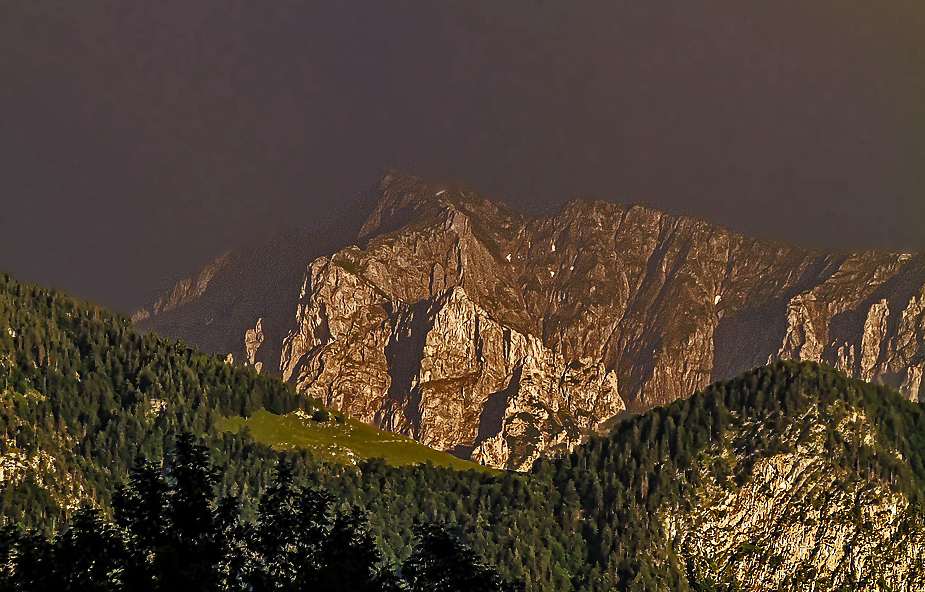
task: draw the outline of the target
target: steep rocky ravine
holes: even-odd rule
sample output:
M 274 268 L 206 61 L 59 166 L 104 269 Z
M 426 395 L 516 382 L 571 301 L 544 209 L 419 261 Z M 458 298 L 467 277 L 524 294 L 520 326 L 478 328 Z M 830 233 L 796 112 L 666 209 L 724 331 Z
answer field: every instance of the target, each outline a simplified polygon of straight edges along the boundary
M 574 199 L 553 216 L 536 218 L 517 213 L 450 182 L 430 182 L 393 170 L 380 182 L 377 192 L 322 242 L 300 235 L 278 240 L 257 253 L 232 253 L 135 316 L 138 325 L 279 374 L 308 393 L 365 421 L 412 436 L 429 445 L 496 466 L 525 469 L 539 454 L 571 446 L 624 408 L 635 413 L 687 395 L 713 381 L 780 358 L 822 361 L 859 378 L 891 384 L 912 400 L 920 397 L 925 359 L 925 258 L 884 252 L 832 254 L 742 236 L 698 220 L 641 207 L 584 199 Z

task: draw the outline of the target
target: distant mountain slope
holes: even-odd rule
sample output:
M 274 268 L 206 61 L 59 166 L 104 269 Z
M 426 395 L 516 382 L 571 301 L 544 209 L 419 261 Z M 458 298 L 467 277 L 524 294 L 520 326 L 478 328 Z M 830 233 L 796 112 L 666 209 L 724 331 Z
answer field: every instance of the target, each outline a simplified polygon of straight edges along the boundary
M 326 233 L 353 245 L 297 259 L 281 242 L 266 251 L 266 261 L 254 269 L 243 254 L 207 282 L 196 280 L 173 291 L 189 294 L 166 313 L 155 306 L 138 315 L 139 327 L 186 340 L 282 376 L 304 392 L 373 425 L 412 436 L 425 444 L 498 467 L 527 468 L 536 457 L 572 447 L 624 408 L 636 412 L 677 399 L 716 380 L 777 359 L 820 360 L 859 378 L 891 384 L 909 398 L 919 400 L 925 356 L 925 257 L 881 252 L 830 254 L 742 236 L 695 219 L 665 214 L 649 208 L 576 198 L 551 217 L 532 218 L 480 197 L 457 183 L 427 181 L 394 170 L 382 180 L 377 195 L 356 207 L 356 234 Z M 264 304 L 265 280 L 251 278 L 269 269 L 275 253 L 286 253 L 286 270 L 268 273 L 287 286 Z
M 223 353 L 243 351 L 242 337 L 238 327 L 253 327 L 257 317 L 266 318 L 261 326 L 261 336 L 265 341 L 257 360 L 265 371 L 279 375 L 280 346 L 291 325 L 292 302 L 298 299 L 306 262 L 347 246 L 359 231 L 366 212 L 375 202 L 375 194 L 369 193 L 358 200 L 325 233 L 291 230 L 275 237 L 259 247 L 226 253 L 193 277 L 181 280 L 162 294 L 158 294 L 146 309 L 135 313 L 132 320 L 142 329 L 154 323 L 158 332 L 175 339 L 181 339 L 211 353 Z

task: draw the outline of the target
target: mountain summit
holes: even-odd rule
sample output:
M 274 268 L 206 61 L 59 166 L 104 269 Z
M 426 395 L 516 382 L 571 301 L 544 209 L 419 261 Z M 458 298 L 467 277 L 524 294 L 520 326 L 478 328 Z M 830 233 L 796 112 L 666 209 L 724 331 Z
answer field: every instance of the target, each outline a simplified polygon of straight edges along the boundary
M 918 401 L 925 362 L 925 257 L 883 252 L 829 253 L 743 236 L 699 220 L 642 207 L 576 198 L 551 217 L 531 217 L 486 199 L 454 181 L 429 181 L 393 170 L 382 179 L 373 195 L 322 240 L 296 232 L 256 251 L 231 253 L 177 286 L 135 316 L 136 325 L 280 375 L 307 394 L 368 423 L 411 436 L 428 445 L 496 467 L 525 469 L 540 455 L 570 448 L 625 410 L 638 412 L 687 396 L 711 382 L 778 359 L 821 361 L 860 379 L 888 383 Z

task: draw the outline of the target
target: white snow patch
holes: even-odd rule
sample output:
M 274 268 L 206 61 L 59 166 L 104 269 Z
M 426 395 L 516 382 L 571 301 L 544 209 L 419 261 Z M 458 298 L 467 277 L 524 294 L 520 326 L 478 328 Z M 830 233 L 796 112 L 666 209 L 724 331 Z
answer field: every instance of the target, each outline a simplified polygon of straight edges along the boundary
M 721 296 L 720 295 L 716 295 L 714 299 L 714 304 L 718 304 L 720 302 L 721 298 Z
M 551 271 L 549 272 L 551 277 L 554 277 L 555 273 L 554 271 Z

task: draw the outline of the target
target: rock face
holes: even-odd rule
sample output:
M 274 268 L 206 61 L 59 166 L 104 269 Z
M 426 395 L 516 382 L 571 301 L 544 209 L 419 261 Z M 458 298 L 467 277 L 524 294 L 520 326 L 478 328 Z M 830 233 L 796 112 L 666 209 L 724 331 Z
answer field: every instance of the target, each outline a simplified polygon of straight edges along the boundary
M 684 397 L 711 382 L 780 358 L 822 361 L 859 378 L 892 384 L 911 399 L 919 399 L 925 356 L 925 257 L 879 252 L 832 254 L 748 238 L 691 218 L 669 215 L 649 208 L 576 198 L 551 217 L 532 218 L 487 200 L 454 183 L 429 182 L 393 170 L 382 180 L 374 196 L 323 244 L 299 234 L 252 253 L 233 253 L 212 271 L 180 285 L 135 318 L 138 325 L 282 375 L 310 395 L 380 427 L 411 435 L 426 444 L 495 466 L 524 469 L 537 455 L 569 447 L 623 409 L 637 412 Z
M 283 377 L 296 383 L 302 391 L 361 420 L 410 435 L 424 444 L 488 464 L 527 468 L 542 451 L 573 444 L 601 422 L 624 409 L 614 373 L 590 359 L 567 362 L 535 337 L 501 325 L 456 285 L 412 304 L 393 300 L 365 278 L 350 260 L 321 258 L 310 265 L 297 314 L 298 330 L 290 333 L 283 344 Z
M 802 419 L 814 429 L 803 436 L 795 425 L 783 438 L 795 451 L 760 459 L 751 470 L 751 479 L 741 487 L 722 486 L 711 477 L 697 493 L 698 502 L 687 513 L 676 507 L 665 510 L 663 520 L 665 530 L 687 567 L 689 577 L 695 574 L 700 581 L 721 582 L 740 590 L 835 590 L 848 589 L 873 592 L 884 590 L 919 590 L 925 588 L 925 542 L 921 514 L 904 495 L 891 491 L 887 484 L 850 478 L 848 470 L 839 467 L 825 452 L 824 442 L 827 429 L 831 425 L 844 441 L 860 440 L 861 445 L 873 444 L 874 433 L 865 415 L 842 407 L 816 409 Z M 714 460 L 734 464 L 744 461 L 743 454 L 729 446 L 716 446 L 710 452 Z

